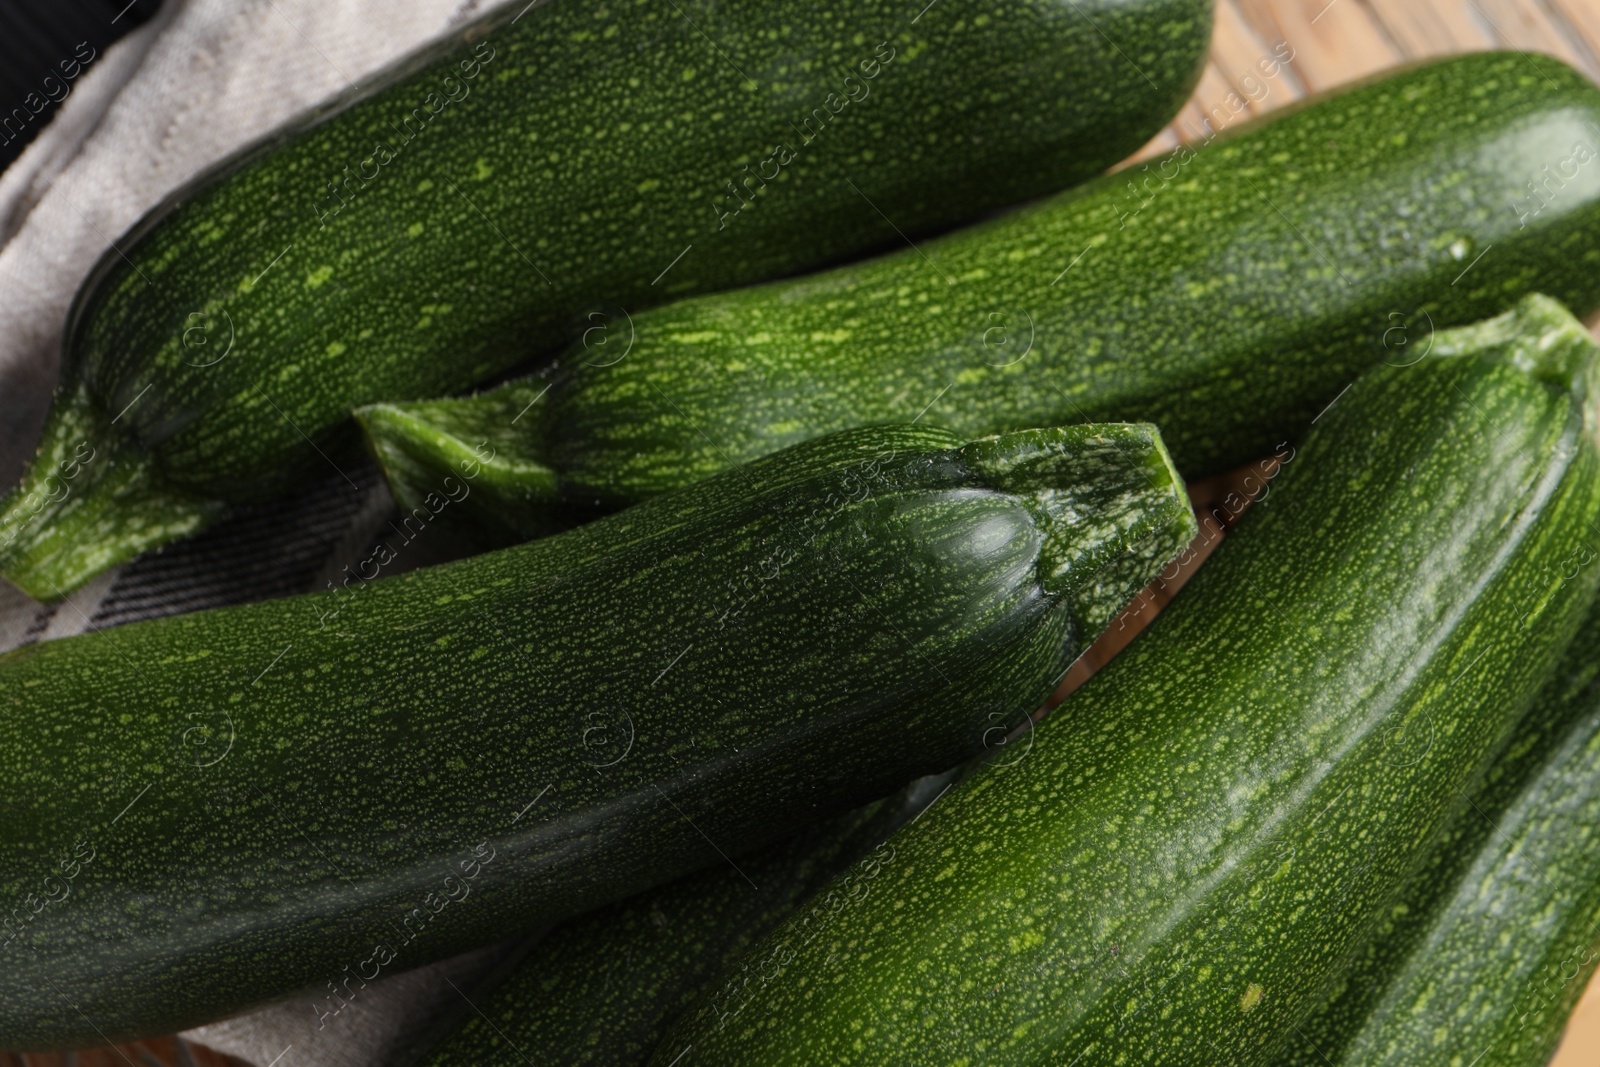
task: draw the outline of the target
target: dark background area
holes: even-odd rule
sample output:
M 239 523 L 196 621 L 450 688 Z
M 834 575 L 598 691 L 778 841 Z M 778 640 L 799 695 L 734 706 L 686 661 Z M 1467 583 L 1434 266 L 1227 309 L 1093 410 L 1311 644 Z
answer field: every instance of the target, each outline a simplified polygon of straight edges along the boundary
M 8 167 L 51 118 L 60 100 L 70 95 L 72 83 L 64 77 L 62 63 L 70 65 L 84 55 L 99 57 L 108 45 L 150 19 L 158 11 L 161 0 L 0 0 L 0 171 Z

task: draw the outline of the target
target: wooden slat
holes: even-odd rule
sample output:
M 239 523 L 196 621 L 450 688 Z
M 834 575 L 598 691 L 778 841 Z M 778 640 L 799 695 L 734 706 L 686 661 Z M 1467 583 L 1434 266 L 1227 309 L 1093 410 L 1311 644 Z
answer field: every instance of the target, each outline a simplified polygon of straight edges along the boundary
M 1317 92 L 1391 67 L 1405 58 L 1359 0 L 1240 0 L 1240 10 L 1259 35 L 1273 41 L 1288 40 L 1295 49 L 1294 69 L 1309 91 Z
M 1123 162 L 1112 168 L 1113 171 L 1124 169 L 1144 161 L 1164 155 L 1178 146 L 1180 140 L 1170 125 L 1149 141 L 1146 145 Z
M 1283 62 L 1283 56 L 1293 55 L 1293 46 L 1283 39 L 1269 40 L 1256 32 L 1231 0 L 1223 0 L 1217 7 L 1217 25 L 1211 57 L 1205 76 L 1174 124 L 1180 138 L 1190 143 L 1303 96 L 1303 87 L 1291 64 Z
M 1542 0 L 1545 5 L 1561 28 L 1563 35 L 1568 37 L 1574 48 L 1587 56 L 1589 73 L 1593 76 L 1600 70 L 1600 4 L 1593 0 Z
M 1600 1062 L 1600 977 L 1589 986 L 1571 1018 L 1563 1042 L 1548 1067 L 1593 1067 Z
M 1448 0 L 1444 2 L 1420 3 L 1415 0 L 1363 0 L 1376 20 L 1407 55 L 1416 58 L 1494 48 L 1497 42 L 1482 19 L 1472 17 L 1464 0 Z
M 1230 93 L 1247 107 L 1229 126 L 1299 98 L 1305 91 L 1291 68 L 1283 67 L 1276 77 L 1266 77 L 1260 63 L 1273 61 L 1279 41 L 1267 42 L 1241 15 L 1234 0 L 1217 0 L 1215 29 L 1210 59 L 1193 95 L 1166 130 L 1115 169 L 1122 169 L 1168 153 L 1181 142 L 1192 142 L 1206 137 L 1205 116 L 1228 101 Z
M 1594 76 L 1595 72 L 1589 68 L 1586 51 L 1574 45 L 1544 11 L 1529 0 L 1462 0 L 1468 7 L 1487 21 L 1499 42 L 1505 46 L 1530 52 L 1540 52 L 1556 56 Z
M 1208 65 L 1195 93 L 1174 120 L 1173 128 L 1181 140 L 1190 143 L 1207 140 L 1215 134 L 1247 120 L 1251 116 L 1248 99 L 1238 94 L 1229 80 L 1221 72 L 1214 59 Z
M 1216 25 L 1212 48 L 1212 58 L 1219 71 L 1243 96 L 1261 96 L 1257 83 L 1265 84 L 1270 91 L 1256 111 L 1268 110 L 1305 95 L 1306 90 L 1292 66 L 1284 67 L 1274 77 L 1271 73 L 1282 48 L 1293 47 L 1283 37 L 1264 35 L 1256 30 L 1240 11 L 1236 0 L 1218 0 L 1215 11 Z

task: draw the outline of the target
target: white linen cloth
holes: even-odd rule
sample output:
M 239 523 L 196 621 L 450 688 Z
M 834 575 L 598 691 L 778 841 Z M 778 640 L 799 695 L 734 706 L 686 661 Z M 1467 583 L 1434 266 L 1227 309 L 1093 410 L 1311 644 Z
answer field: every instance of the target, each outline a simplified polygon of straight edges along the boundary
M 0 179 L 0 379 L 0 486 L 12 485 L 33 451 L 56 378 L 64 320 L 75 291 L 100 255 L 150 207 L 212 162 L 488 7 L 483 0 L 167 0 L 157 18 L 83 64 L 58 112 Z M 395 1063 L 441 1010 L 454 1006 L 499 953 L 490 949 L 372 983 L 335 1018 L 319 1020 L 311 994 L 193 1031 L 187 1037 L 262 1067 L 358 1067 Z M 0 581 L 0 648 L 72 634 L 93 625 L 204 606 L 191 592 L 195 575 L 146 577 L 118 600 L 119 571 L 101 577 L 57 608 L 43 608 Z M 389 505 L 382 483 L 370 477 L 361 501 L 347 501 L 348 527 L 310 546 L 327 558 L 305 589 L 358 558 Z M 55 70 L 67 57 L 39 57 L 40 70 Z

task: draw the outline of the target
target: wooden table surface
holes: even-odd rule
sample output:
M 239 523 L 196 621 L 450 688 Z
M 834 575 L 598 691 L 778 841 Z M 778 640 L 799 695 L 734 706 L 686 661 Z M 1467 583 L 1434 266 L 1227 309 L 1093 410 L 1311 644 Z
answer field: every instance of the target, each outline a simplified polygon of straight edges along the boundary
M 1216 31 L 1209 63 L 1196 92 L 1172 125 L 1133 158 L 1145 159 L 1305 96 L 1419 57 L 1504 47 L 1556 55 L 1600 83 L 1600 0 L 1216 0 Z M 0 1052 L 0 1067 L 239 1067 L 238 1061 L 168 1038 L 130 1045 L 59 1054 L 17 1056 Z M 1600 1063 L 1600 981 L 1595 981 L 1579 1005 L 1552 1067 L 1597 1067 Z M 1064 688 L 1075 687 L 1126 641 L 1093 648 Z M 1261 59 L 1290 54 L 1289 68 L 1271 79 L 1261 77 Z M 1203 500 L 1208 490 L 1201 485 L 1196 495 Z

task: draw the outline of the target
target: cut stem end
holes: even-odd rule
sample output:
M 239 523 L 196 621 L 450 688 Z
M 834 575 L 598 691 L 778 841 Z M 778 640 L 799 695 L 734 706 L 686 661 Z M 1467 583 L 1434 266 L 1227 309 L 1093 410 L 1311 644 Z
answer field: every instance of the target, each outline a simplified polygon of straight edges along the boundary
M 151 549 L 192 534 L 212 522 L 225 510 L 225 504 L 165 485 L 156 474 L 151 457 L 122 434 L 80 383 L 70 382 L 58 389 L 35 459 L 19 484 L 0 501 L 0 573 L 25 593 L 41 601 L 59 600 L 98 575 Z
M 1085 645 L 1101 632 L 1116 615 L 1197 534 L 1197 524 L 1182 481 L 1156 428 L 1149 424 L 1090 424 L 1025 431 L 974 441 L 962 450 L 963 459 L 983 473 L 995 488 L 1021 495 L 1028 501 L 1046 537 L 1039 563 L 1042 584 L 1048 593 L 1070 597 Z

